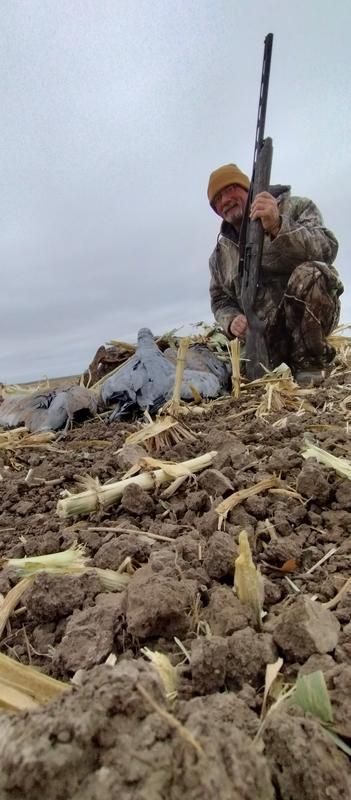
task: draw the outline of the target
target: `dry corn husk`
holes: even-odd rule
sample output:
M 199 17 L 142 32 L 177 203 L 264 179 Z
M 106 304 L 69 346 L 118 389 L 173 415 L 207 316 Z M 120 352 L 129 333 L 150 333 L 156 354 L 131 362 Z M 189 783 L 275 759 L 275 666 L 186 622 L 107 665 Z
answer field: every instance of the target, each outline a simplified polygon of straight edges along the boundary
M 281 379 L 275 382 L 269 382 L 265 389 L 264 395 L 256 411 L 256 416 L 262 416 L 265 414 L 273 412 L 279 412 L 283 410 L 294 411 L 307 411 L 311 413 L 316 413 L 315 408 L 306 400 L 306 396 L 315 394 L 315 389 L 306 389 L 300 388 L 290 376 L 288 379 Z
M 234 399 L 238 399 L 240 395 L 240 340 L 236 338 L 230 342 L 230 352 L 232 372 L 232 395 Z
M 351 592 L 351 577 L 346 580 L 346 581 L 336 595 L 328 601 L 320 604 L 328 609 L 336 607 L 340 601 L 347 593 Z
M 123 349 L 124 351 L 129 352 L 134 355 L 136 349 L 136 345 L 126 342 L 120 340 L 116 340 L 112 339 L 107 342 L 107 346 L 112 346 Z
M 202 397 L 200 393 L 194 385 L 190 382 L 188 384 L 193 396 L 193 398 L 196 404 L 198 404 L 201 408 L 202 401 L 203 401 Z
M 262 626 L 262 608 L 264 597 L 264 586 L 263 577 L 258 569 L 253 563 L 251 551 L 248 539 L 247 532 L 244 530 L 239 533 L 239 555 L 235 561 L 235 587 L 236 593 L 240 601 L 249 605 L 253 612 L 257 623 L 260 629 Z
M 20 582 L 8 592 L 0 608 L 0 636 L 8 620 L 24 591 L 29 587 L 36 574 L 43 571 L 58 575 L 60 574 L 77 575 L 92 572 L 96 574 L 106 591 L 122 591 L 128 584 L 130 580 L 130 575 L 116 571 L 94 567 L 88 565 L 84 547 L 75 542 L 69 549 L 55 553 L 41 556 L 1 559 L 0 566 L 14 568 L 19 576 L 24 576 Z
M 0 654 L 0 707 L 10 711 L 20 711 L 34 708 L 41 704 L 45 704 L 64 692 L 71 689 L 69 685 L 48 676 L 29 666 L 21 664 L 3 654 Z
M 124 475 L 122 479 L 125 479 L 135 475 L 143 469 L 152 471 L 156 468 L 162 469 L 170 478 L 177 479 L 186 477 L 192 475 L 191 471 L 182 464 L 183 463 L 170 462 L 146 456 L 142 456 L 137 461 Z
M 286 364 L 282 363 L 272 371 L 265 370 L 265 374 L 260 378 L 250 383 L 249 386 L 262 386 L 264 389 L 264 394 L 260 403 L 256 411 L 256 416 L 260 417 L 268 413 L 275 412 L 279 412 L 283 410 L 294 411 L 308 411 L 315 414 L 315 408 L 305 399 L 309 396 L 315 395 L 315 389 L 311 388 L 301 388 L 294 380 L 290 369 Z
M 145 444 L 148 450 L 157 452 L 162 449 L 170 448 L 184 440 L 194 441 L 196 438 L 193 432 L 182 422 L 180 422 L 169 416 L 165 417 L 154 422 L 149 423 L 140 430 L 128 436 L 126 440 L 127 444 Z
M 278 657 L 275 663 L 270 663 L 266 665 L 265 683 L 264 693 L 261 710 L 260 719 L 263 720 L 266 714 L 267 702 L 273 685 L 284 663 L 282 658 Z
M 336 354 L 335 365 L 333 369 L 332 374 L 338 373 L 346 369 L 349 369 L 351 365 L 351 337 L 343 335 L 346 330 L 351 328 L 351 324 L 345 324 L 337 327 L 327 338 L 328 344 L 335 348 Z
M 191 339 L 190 337 L 183 337 L 180 341 L 177 356 L 175 382 L 171 401 L 164 406 L 162 410 L 167 412 L 170 415 L 176 415 L 179 413 L 181 406 L 181 389 L 186 359 L 186 355 Z
M 0 431 L 0 450 L 15 450 L 27 448 L 37 448 L 52 449 L 50 446 L 52 442 L 56 439 L 56 434 L 52 431 L 45 431 L 34 433 L 29 433 L 28 429 L 24 427 L 20 427 L 5 431 Z
M 98 480 L 90 478 L 85 480 L 86 490 L 78 494 L 67 493 L 64 499 L 59 500 L 57 506 L 57 512 L 59 516 L 64 518 L 88 514 L 98 508 L 105 508 L 114 504 L 121 496 L 128 485 L 136 484 L 147 490 L 152 489 L 168 481 L 170 477 L 164 469 L 158 469 L 152 472 L 148 472 L 113 483 L 101 485 Z M 185 471 L 189 469 L 190 473 L 195 473 L 211 465 L 216 454 L 216 450 L 183 462 L 178 465 Z
M 249 388 L 256 386 L 261 386 L 272 382 L 274 383 L 280 380 L 288 380 L 292 379 L 292 374 L 291 370 L 288 365 L 283 362 L 274 369 L 270 371 L 263 366 L 264 372 L 263 376 L 250 382 L 248 385 Z
M 89 532 L 99 531 L 104 532 L 114 532 L 126 534 L 136 535 L 140 536 L 141 540 L 152 544 L 156 541 L 165 541 L 174 544 L 175 540 L 171 537 L 161 535 L 148 531 L 144 531 L 132 528 L 121 526 L 93 526 L 86 529 Z
M 167 499 L 175 494 L 178 490 L 183 484 L 186 481 L 187 477 L 186 475 L 176 478 L 161 494 L 161 498 L 163 499 Z
M 16 384 L 5 384 L 0 387 L 0 395 L 4 399 L 7 397 L 19 394 L 22 395 L 27 395 L 29 396 L 36 393 L 40 391 L 48 390 L 50 386 L 49 380 L 45 380 L 47 381 L 40 382 L 36 385 L 32 384 L 28 385 L 26 384 L 22 385 Z
M 337 351 L 341 350 L 345 347 L 351 347 L 351 337 L 343 335 L 344 331 L 351 329 L 351 324 L 343 324 L 336 327 L 327 338 L 328 344 L 334 347 Z
M 161 469 L 165 472 L 168 477 L 173 478 L 177 478 L 192 475 L 191 470 L 184 463 L 180 463 L 164 461 L 160 459 L 156 459 L 152 457 L 142 457 L 139 462 L 140 466 L 148 470 L 150 469 L 153 470 L 156 468 Z
M 107 591 L 123 591 L 128 585 L 130 581 L 130 576 L 127 572 L 120 573 L 117 571 L 95 567 L 88 567 L 86 571 L 93 572 L 97 575 L 103 587 Z
M 16 607 L 24 592 L 31 586 L 34 576 L 30 576 L 24 578 L 10 590 L 2 601 L 0 607 L 0 638 L 4 630 L 11 615 Z
M 346 459 L 332 455 L 327 451 L 313 444 L 307 443 L 306 444 L 302 451 L 302 455 L 305 459 L 314 458 L 320 463 L 333 469 L 339 474 L 351 480 L 351 462 Z
M 165 689 L 166 698 L 171 701 L 172 701 L 176 698 L 177 694 L 179 679 L 179 675 L 177 670 L 171 663 L 168 657 L 163 653 L 156 651 L 151 651 L 149 648 L 145 647 L 140 650 L 156 667 L 158 671 Z
M 22 558 L 13 558 L 1 559 L 0 566 L 9 566 L 15 569 L 18 575 L 28 577 L 36 574 L 40 571 L 57 572 L 65 572 L 73 567 L 76 569 L 85 568 L 87 563 L 84 546 L 79 545 L 75 542 L 71 547 L 66 550 L 51 554 L 35 556 L 26 556 Z
M 246 489 L 239 490 L 223 500 L 216 508 L 215 510 L 219 517 L 218 524 L 218 529 L 221 530 L 222 525 L 226 518 L 230 510 L 240 504 L 249 497 L 274 488 L 286 491 L 284 483 L 277 476 L 269 476 L 256 484 Z

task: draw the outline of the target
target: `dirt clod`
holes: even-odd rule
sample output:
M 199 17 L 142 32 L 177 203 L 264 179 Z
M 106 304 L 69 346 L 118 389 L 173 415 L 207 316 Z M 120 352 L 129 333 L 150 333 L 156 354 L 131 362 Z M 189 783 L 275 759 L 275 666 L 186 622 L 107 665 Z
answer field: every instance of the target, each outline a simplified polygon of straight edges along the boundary
M 204 616 L 210 627 L 212 633 L 219 636 L 229 636 L 235 631 L 244 628 L 253 623 L 253 617 L 248 606 L 244 606 L 233 593 L 233 590 L 225 586 L 217 586 L 210 591 L 209 598 L 209 602 L 204 612 Z
M 208 469 L 201 474 L 198 480 L 199 486 L 207 492 L 209 496 L 217 497 L 221 496 L 223 497 L 233 491 L 233 487 L 229 479 L 218 470 L 216 469 Z
M 1 762 L 0 789 L 3 800 L 20 800 L 23 796 L 21 787 L 25 787 L 26 800 L 38 800 L 39 786 L 45 786 L 45 799 L 99 800 L 103 797 L 139 798 L 155 800 L 165 797 L 175 800 L 213 800 L 214 795 L 227 800 L 275 800 L 266 761 L 247 735 L 234 724 L 233 710 L 240 707 L 240 701 L 233 704 L 231 698 L 215 711 L 212 700 L 182 705 L 181 722 L 203 749 L 199 754 L 162 718 L 148 704 L 139 694 L 137 686 L 141 684 L 162 709 L 167 707 L 158 675 L 154 668 L 142 662 L 123 662 L 115 668 L 105 667 L 95 668 L 81 687 L 72 694 L 65 695 L 48 710 L 40 710 L 26 719 L 14 716 L 2 718 L 3 734 L 0 747 Z M 168 770 L 171 762 L 175 769 Z M 225 705 L 228 709 L 226 722 Z
M 331 489 L 326 475 L 323 468 L 312 459 L 308 459 L 298 476 L 297 481 L 297 491 L 305 497 L 313 499 L 322 503 L 326 502 L 329 498 Z
M 122 534 L 103 544 L 96 553 L 94 559 L 94 564 L 99 568 L 117 570 L 127 556 L 135 558 L 140 562 L 145 562 L 150 554 L 153 543 L 144 542 L 139 536 L 131 534 Z
M 190 625 L 188 612 L 192 601 L 192 596 L 190 588 L 186 581 L 179 581 L 174 578 L 167 578 L 160 574 L 154 573 L 147 567 L 142 567 L 134 576 L 127 590 L 127 604 L 126 613 L 128 629 L 131 634 L 141 639 L 156 636 L 167 636 L 180 635 L 187 631 Z
M 351 510 L 351 484 L 350 480 L 342 480 L 337 487 L 336 492 L 336 498 L 341 507 L 348 510 Z
M 241 688 L 245 682 L 249 683 L 254 682 L 260 684 L 264 679 L 265 670 L 266 664 L 275 662 L 277 656 L 277 652 L 272 637 L 267 633 L 259 634 L 253 631 L 252 628 L 246 627 L 245 629 L 237 631 L 228 638 L 228 653 L 226 669 L 226 683 L 228 687 L 234 689 Z
M 79 609 L 86 605 L 92 604 L 95 596 L 101 591 L 101 583 L 95 575 L 87 573 L 82 575 L 58 575 L 42 572 L 35 577 L 32 585 L 26 593 L 25 598 L 26 606 L 32 620 L 37 623 L 54 621 L 71 615 L 75 609 Z
M 194 688 L 198 694 L 208 694 L 220 690 L 224 685 L 226 673 L 226 663 L 228 647 L 227 640 L 221 637 L 214 636 L 209 639 L 203 637 L 199 637 L 192 643 L 191 658 L 191 669 Z
M 114 597 L 114 605 L 108 600 L 102 604 L 101 599 L 98 605 L 74 613 L 68 622 L 65 634 L 56 649 L 53 662 L 58 674 L 75 671 L 80 668 L 84 669 L 100 663 L 108 656 L 112 649 L 114 634 L 116 630 L 118 618 L 121 612 L 121 599 L 119 595 Z
M 337 645 L 340 628 L 340 624 L 333 614 L 319 603 L 300 596 L 293 605 L 282 612 L 274 629 L 273 636 L 276 643 L 283 652 L 285 657 L 291 660 L 304 660 L 315 653 L 328 653 L 333 651 Z
M 234 563 L 235 559 L 238 555 L 238 547 L 232 536 L 223 531 L 218 531 L 212 535 L 204 560 L 204 566 L 210 577 L 218 580 L 227 576 L 234 576 Z
M 122 508 L 134 516 L 139 516 L 151 513 L 154 509 L 154 502 L 148 493 L 136 484 L 129 484 L 123 492 L 121 503 Z
M 312 718 L 298 716 L 281 709 L 269 717 L 264 731 L 265 753 L 271 769 L 273 782 L 278 786 L 280 800 L 297 800 L 302 797 L 306 800 L 348 800 L 351 792 L 351 780 L 347 756 L 337 750 L 318 721 Z

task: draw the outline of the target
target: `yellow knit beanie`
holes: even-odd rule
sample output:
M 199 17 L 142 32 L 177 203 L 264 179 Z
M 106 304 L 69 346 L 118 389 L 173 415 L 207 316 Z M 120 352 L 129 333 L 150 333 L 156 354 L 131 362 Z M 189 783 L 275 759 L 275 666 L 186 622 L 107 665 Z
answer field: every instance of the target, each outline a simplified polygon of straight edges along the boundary
M 234 164 L 228 164 L 218 168 L 210 174 L 207 193 L 210 205 L 214 208 L 213 202 L 217 194 L 226 187 L 232 184 L 237 184 L 248 190 L 250 186 L 250 181 L 247 175 L 246 175 Z

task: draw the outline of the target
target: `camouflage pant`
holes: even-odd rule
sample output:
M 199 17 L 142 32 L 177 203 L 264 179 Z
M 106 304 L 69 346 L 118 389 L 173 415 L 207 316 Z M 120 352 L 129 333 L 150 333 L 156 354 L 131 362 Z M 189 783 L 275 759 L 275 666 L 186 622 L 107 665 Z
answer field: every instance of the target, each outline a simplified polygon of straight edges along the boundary
M 285 292 L 273 319 L 268 321 L 266 335 L 273 367 L 284 361 L 295 370 L 313 368 L 323 368 L 335 358 L 335 350 L 327 342 L 326 337 L 338 323 L 340 312 L 340 303 L 339 296 L 342 291 L 342 285 L 336 271 L 319 262 L 305 262 L 294 269 L 287 284 Z

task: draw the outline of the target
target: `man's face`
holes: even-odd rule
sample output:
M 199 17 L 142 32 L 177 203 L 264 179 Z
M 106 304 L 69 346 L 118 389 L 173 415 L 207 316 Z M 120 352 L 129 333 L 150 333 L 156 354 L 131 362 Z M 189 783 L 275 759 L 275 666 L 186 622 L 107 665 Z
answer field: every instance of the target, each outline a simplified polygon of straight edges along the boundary
M 217 213 L 220 216 L 238 230 L 240 230 L 241 223 L 243 218 L 248 194 L 247 190 L 236 184 L 231 184 L 216 194 L 214 201 L 214 206 Z

